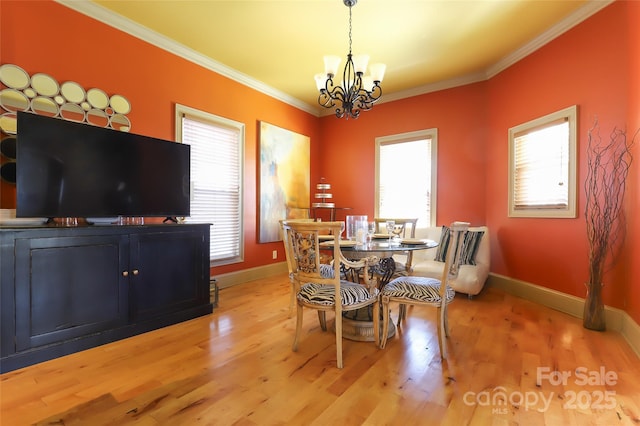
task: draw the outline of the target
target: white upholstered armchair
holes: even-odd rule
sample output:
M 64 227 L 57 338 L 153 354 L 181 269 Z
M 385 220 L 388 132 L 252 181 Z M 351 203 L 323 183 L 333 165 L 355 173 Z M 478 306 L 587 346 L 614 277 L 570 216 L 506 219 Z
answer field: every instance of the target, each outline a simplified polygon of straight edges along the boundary
M 470 227 L 469 232 L 475 232 L 474 238 L 479 238 L 479 232 L 483 232 L 480 238 L 477 242 L 477 250 L 474 257 L 472 253 L 468 253 L 472 258 L 467 261 L 476 264 L 461 264 L 459 269 L 458 276 L 448 283 L 456 292 L 464 293 L 471 297 L 478 294 L 482 289 L 488 277 L 490 265 L 490 246 L 489 229 L 485 226 L 479 227 Z M 413 255 L 413 267 L 411 275 L 435 278 L 441 278 L 445 262 L 436 260 L 439 248 L 415 251 Z M 430 227 L 425 229 L 418 229 L 416 233 L 416 238 L 428 238 L 440 243 L 442 231 L 442 227 Z

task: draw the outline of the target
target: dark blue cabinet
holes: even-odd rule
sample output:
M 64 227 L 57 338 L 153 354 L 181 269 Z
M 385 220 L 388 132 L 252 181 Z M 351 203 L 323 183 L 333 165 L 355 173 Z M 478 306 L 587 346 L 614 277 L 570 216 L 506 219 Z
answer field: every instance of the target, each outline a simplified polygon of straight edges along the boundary
M 133 226 L 92 226 L 73 228 L 42 227 L 20 228 L 0 228 L 1 331 L 0 344 L 0 370 L 4 372 L 92 347 L 210 313 L 212 309 L 209 294 L 209 225 L 180 224 Z

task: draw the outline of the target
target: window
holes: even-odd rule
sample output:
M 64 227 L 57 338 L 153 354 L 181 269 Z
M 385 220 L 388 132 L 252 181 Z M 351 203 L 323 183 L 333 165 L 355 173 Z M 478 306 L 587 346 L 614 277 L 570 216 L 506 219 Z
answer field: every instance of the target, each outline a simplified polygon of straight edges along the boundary
M 407 218 L 418 218 L 418 227 L 422 229 L 436 224 L 436 186 L 437 164 L 437 129 L 426 130 L 376 138 L 376 217 Z
M 216 116 L 181 105 L 176 105 L 176 140 L 191 145 L 191 216 L 185 220 L 189 223 L 211 223 L 210 259 L 212 265 L 221 265 L 243 261 L 242 192 L 244 129 L 244 124 Z
M 572 218 L 576 217 L 576 125 L 577 107 L 573 106 L 509 129 L 509 217 L 543 217 Z

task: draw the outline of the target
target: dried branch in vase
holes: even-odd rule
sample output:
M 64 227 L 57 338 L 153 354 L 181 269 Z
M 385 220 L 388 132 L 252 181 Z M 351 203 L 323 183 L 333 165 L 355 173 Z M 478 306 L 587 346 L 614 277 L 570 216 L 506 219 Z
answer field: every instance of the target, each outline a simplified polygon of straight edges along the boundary
M 626 131 L 616 128 L 610 133 L 608 142 L 603 143 L 599 133 L 599 125 L 596 119 L 594 126 L 588 131 L 587 176 L 585 182 L 585 193 L 586 199 L 585 214 L 589 251 L 589 274 L 583 321 L 583 325 L 587 328 L 597 330 L 605 330 L 604 305 L 602 299 L 603 274 L 612 267 L 622 246 L 626 232 L 626 223 L 624 215 L 623 204 L 626 182 L 632 160 L 631 150 L 635 137 L 628 142 Z

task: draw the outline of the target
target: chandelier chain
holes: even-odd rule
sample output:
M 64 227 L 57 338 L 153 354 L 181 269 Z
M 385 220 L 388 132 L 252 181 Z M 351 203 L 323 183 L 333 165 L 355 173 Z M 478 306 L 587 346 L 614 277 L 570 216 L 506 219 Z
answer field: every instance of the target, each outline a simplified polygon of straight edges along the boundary
M 352 6 L 349 6 L 349 35 L 348 33 L 349 41 L 349 54 L 353 53 L 352 52 Z

